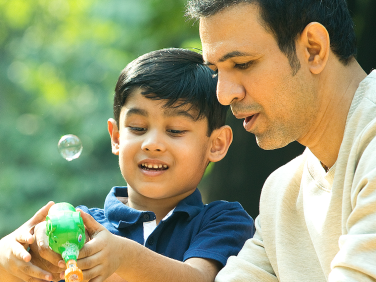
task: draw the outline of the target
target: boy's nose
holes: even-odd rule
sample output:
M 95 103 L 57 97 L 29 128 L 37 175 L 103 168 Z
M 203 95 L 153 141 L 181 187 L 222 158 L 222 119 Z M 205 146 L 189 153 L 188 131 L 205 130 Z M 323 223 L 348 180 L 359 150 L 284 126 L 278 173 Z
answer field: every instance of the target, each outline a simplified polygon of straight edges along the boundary
M 163 152 L 166 150 L 166 146 L 162 139 L 164 138 L 157 133 L 149 132 L 148 136 L 144 136 L 146 137 L 143 143 L 142 144 L 141 149 L 145 151 L 152 152 Z
M 241 100 L 244 98 L 245 92 L 244 87 L 234 79 L 232 75 L 226 72 L 220 71 L 218 73 L 217 96 L 218 101 L 223 105 L 230 105 L 232 102 Z

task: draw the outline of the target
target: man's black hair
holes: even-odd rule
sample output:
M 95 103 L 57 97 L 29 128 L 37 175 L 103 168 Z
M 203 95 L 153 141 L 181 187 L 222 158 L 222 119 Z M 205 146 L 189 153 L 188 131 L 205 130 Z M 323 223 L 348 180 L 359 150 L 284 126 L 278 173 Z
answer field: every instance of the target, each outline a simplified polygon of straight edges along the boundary
M 202 55 L 189 50 L 177 48 L 170 48 L 150 52 L 139 57 L 127 65 L 121 73 L 115 88 L 115 94 L 113 107 L 115 120 L 119 125 L 119 120 L 120 112 L 128 97 L 134 90 L 142 88 L 142 95 L 150 99 L 161 100 L 165 101 L 164 107 L 176 107 L 187 105 L 192 109 L 198 111 L 197 120 L 206 117 L 208 121 L 208 135 L 209 137 L 213 130 L 219 128 L 225 124 L 226 115 L 228 107 L 220 105 L 216 97 L 216 91 L 217 79 L 213 71 L 203 64 L 203 60 Z
M 265 29 L 273 34 L 276 39 L 280 49 L 288 58 L 294 73 L 300 68 L 300 64 L 296 54 L 295 41 L 307 25 L 311 22 L 319 22 L 327 29 L 330 37 L 330 43 L 331 49 L 343 64 L 347 65 L 351 59 L 356 55 L 356 42 L 353 22 L 350 15 L 347 5 L 346 0 L 190 0 L 187 5 L 186 15 L 198 19 L 201 17 L 209 17 L 229 7 L 242 3 L 257 4 L 260 8 L 260 15 Z

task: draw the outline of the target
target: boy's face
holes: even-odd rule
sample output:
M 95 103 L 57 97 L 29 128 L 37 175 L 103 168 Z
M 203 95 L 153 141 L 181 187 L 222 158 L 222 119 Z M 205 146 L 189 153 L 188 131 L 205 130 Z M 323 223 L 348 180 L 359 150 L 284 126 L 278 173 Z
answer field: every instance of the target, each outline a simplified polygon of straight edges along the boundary
M 121 110 L 118 129 L 113 119 L 110 123 L 116 129 L 115 133 L 111 134 L 113 145 L 113 153 L 119 156 L 119 161 L 121 172 L 128 185 L 129 192 L 142 198 L 157 199 L 169 199 L 173 202 L 178 202 L 193 192 L 200 181 L 209 161 L 209 156 L 211 137 L 207 136 L 208 127 L 206 118 L 195 120 L 196 114 L 194 110 L 189 110 L 189 105 L 176 108 L 162 108 L 166 101 L 148 99 L 141 94 L 141 90 L 135 90 L 128 98 L 126 103 Z

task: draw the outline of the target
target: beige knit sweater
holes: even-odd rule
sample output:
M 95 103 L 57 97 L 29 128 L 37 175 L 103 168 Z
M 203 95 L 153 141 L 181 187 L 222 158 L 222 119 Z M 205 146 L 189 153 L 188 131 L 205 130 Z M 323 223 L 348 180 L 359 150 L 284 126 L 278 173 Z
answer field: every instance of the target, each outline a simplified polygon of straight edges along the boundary
M 263 188 L 260 201 L 260 213 L 255 222 L 257 231 L 253 239 L 249 239 L 236 257 L 230 257 L 226 265 L 217 276 L 215 282 L 276 281 L 290 282 L 347 281 L 376 281 L 376 71 L 374 71 L 362 81 L 354 97 L 347 119 L 344 137 L 336 163 L 326 174 L 318 159 L 307 148 L 303 154 L 277 170 L 268 178 Z

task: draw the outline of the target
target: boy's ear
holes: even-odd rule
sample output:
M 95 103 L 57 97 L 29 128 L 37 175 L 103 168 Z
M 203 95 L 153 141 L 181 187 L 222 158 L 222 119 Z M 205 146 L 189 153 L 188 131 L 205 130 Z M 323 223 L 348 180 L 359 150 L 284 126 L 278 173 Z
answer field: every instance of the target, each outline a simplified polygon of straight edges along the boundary
M 108 119 L 108 131 L 110 135 L 111 139 L 111 141 L 112 153 L 115 155 L 119 155 L 119 132 L 118 127 L 116 122 L 113 118 L 109 118 L 111 119 Z
M 211 140 L 209 154 L 209 161 L 213 162 L 217 162 L 224 158 L 226 154 L 233 139 L 233 135 L 231 127 L 227 125 L 225 125 L 220 128 L 213 131 L 210 138 Z
M 312 74 L 318 74 L 322 72 L 326 65 L 329 57 L 330 51 L 330 39 L 329 34 L 326 28 L 321 24 L 317 22 L 312 22 L 307 25 L 303 31 L 300 36 L 300 44 L 302 44 L 304 49 L 304 58 Z

